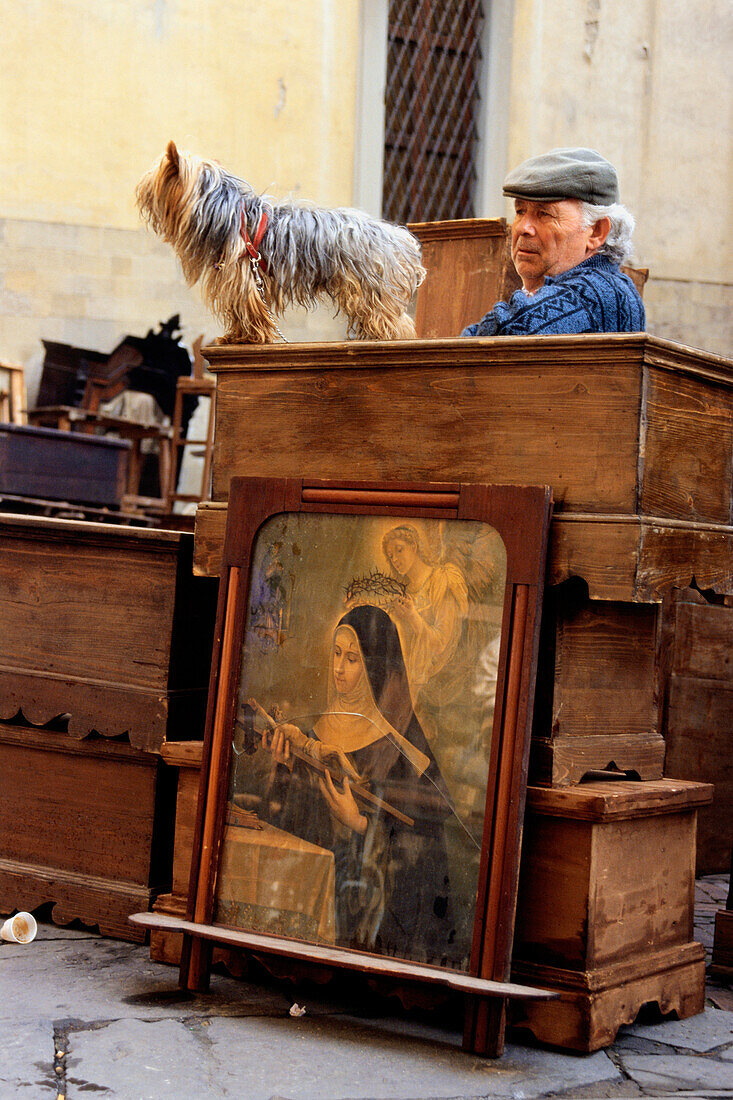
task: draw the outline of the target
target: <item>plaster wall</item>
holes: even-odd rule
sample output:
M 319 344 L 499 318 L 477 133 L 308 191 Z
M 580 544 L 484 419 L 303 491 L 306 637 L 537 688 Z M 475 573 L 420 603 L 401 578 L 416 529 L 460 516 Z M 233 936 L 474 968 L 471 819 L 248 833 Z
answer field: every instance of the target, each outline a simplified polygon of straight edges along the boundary
M 660 0 L 515 0 L 513 28 L 507 162 L 512 165 L 555 146 L 590 145 L 606 155 L 619 169 L 622 200 L 637 217 L 635 262 L 651 271 L 645 294 L 649 330 L 657 335 L 728 355 L 733 354 L 733 251 L 731 247 L 733 212 L 730 195 L 732 161 L 730 56 L 733 45 L 733 7 L 728 0 Z
M 172 253 L 141 228 L 134 206 L 134 184 L 174 137 L 180 147 L 219 161 L 260 190 L 278 197 L 299 196 L 325 204 L 348 205 L 352 202 L 359 19 L 359 0 L 314 0 L 296 5 L 290 0 L 238 0 L 235 4 L 193 0 L 0 0 L 4 53 L 0 77 L 0 358 L 25 364 L 31 401 L 38 384 L 44 337 L 109 351 L 126 331 L 141 335 L 174 312 L 181 312 L 186 339 L 217 336 L 219 326 L 202 308 L 198 291 L 186 289 Z M 312 339 L 342 331 L 325 312 L 313 315 L 295 314 L 283 326 L 292 338 Z

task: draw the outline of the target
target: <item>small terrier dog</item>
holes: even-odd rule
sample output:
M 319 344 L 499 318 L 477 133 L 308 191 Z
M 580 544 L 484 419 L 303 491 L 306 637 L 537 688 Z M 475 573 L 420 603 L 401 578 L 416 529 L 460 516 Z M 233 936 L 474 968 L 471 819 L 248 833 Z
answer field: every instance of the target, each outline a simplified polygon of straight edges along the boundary
M 224 343 L 270 343 L 280 334 L 274 316 L 293 303 L 312 308 L 319 296 L 326 296 L 348 319 L 349 335 L 359 339 L 408 339 L 415 336 L 414 323 L 405 310 L 426 273 L 421 264 L 420 244 L 406 229 L 373 219 L 355 209 L 327 209 L 294 202 L 270 203 L 247 184 L 215 163 L 178 151 L 172 140 L 159 163 L 141 179 L 135 192 L 140 213 L 153 230 L 174 248 L 189 286 L 200 280 L 205 302 L 226 325 Z

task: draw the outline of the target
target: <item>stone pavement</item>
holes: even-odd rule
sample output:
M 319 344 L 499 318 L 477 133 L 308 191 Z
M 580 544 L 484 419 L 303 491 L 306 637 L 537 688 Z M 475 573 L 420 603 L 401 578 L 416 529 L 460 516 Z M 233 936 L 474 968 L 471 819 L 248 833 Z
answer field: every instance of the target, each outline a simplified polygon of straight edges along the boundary
M 589 1055 L 574 1055 L 510 1042 L 502 1059 L 492 1062 L 462 1053 L 459 1032 L 404 1016 L 370 1016 L 370 1007 L 338 994 L 307 992 L 307 1014 L 295 1019 L 288 1013 L 295 994 L 282 983 L 253 984 L 214 974 L 209 994 L 195 996 L 177 989 L 177 969 L 150 962 L 148 948 L 102 938 L 92 933 L 40 923 L 37 941 L 27 946 L 0 943 L 0 1100 L 13 1098 L 83 1100 L 204 1100 L 235 1097 L 239 1100 L 448 1100 L 484 1098 L 684 1096 L 690 1098 L 733 1097 L 733 995 L 727 987 L 709 985 L 706 1013 L 686 1021 L 640 1022 L 623 1029 L 612 1048 Z M 699 939 L 711 949 L 713 912 L 725 902 L 726 877 L 712 876 L 698 882 Z

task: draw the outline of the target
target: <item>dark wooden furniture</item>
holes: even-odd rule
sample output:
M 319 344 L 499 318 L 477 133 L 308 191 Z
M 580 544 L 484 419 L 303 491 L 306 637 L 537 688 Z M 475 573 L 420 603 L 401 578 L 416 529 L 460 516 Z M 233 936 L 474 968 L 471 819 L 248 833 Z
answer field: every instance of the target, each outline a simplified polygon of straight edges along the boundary
M 549 546 L 547 582 L 552 587 L 544 614 L 532 767 L 535 779 L 558 784 L 577 782 L 587 771 L 620 770 L 647 779 L 661 778 L 665 748 L 659 710 L 664 691 L 658 648 L 660 606 L 665 594 L 692 583 L 721 593 L 733 591 L 732 459 L 733 447 L 733 369 L 727 360 L 641 335 L 419 341 L 390 343 L 210 347 L 206 354 L 218 381 L 212 503 L 198 508 L 195 565 L 202 574 L 218 572 L 229 478 L 235 474 L 295 476 L 307 468 L 313 477 L 341 477 L 346 467 L 365 479 L 457 479 L 552 484 L 556 501 Z
M 135 750 L 158 751 L 172 731 L 175 740 L 202 737 L 215 609 L 215 583 L 198 581 L 191 575 L 192 537 L 185 533 L 113 527 L 109 525 L 0 514 L 0 720 L 12 720 L 20 710 L 28 721 L 40 726 L 64 714 L 70 735 L 83 738 L 93 731 L 110 738 L 125 735 Z
M 725 908 L 718 910 L 716 916 L 711 968 L 711 974 L 721 980 L 729 982 L 733 981 L 733 847 L 731 853 L 729 891 Z
M 662 618 L 662 658 L 667 672 L 663 699 L 667 773 L 681 778 L 712 783 L 715 787 L 712 804 L 701 809 L 698 820 L 697 857 L 697 874 L 725 873 L 728 869 L 733 842 L 733 603 L 722 599 L 710 602 L 696 589 L 688 588 L 675 593 L 665 601 Z
M 131 451 L 130 443 L 122 440 L 112 440 L 35 426 L 8 424 L 0 424 L 0 492 L 13 495 L 81 503 L 119 508 L 127 485 Z
M 128 743 L 90 738 L 83 741 L 59 731 L 33 729 L 16 724 L 0 723 L 0 771 L 3 779 L 0 806 L 0 912 L 8 914 L 17 909 L 30 911 L 50 903 L 52 920 L 63 925 L 75 919 L 98 928 L 103 935 L 143 942 L 145 931 L 129 922 L 129 914 L 150 907 L 155 897 L 170 884 L 175 789 L 169 772 L 161 767 L 158 755 L 133 749 Z
M 54 430 L 66 438 L 72 435 L 103 442 L 115 442 L 91 433 L 98 432 L 120 436 L 127 445 L 127 466 L 125 482 L 117 503 L 125 510 L 133 510 L 139 506 L 162 511 L 167 507 L 165 496 L 149 498 L 140 496 L 140 483 L 144 457 L 141 444 L 150 439 L 158 445 L 159 480 L 163 491 L 170 481 L 172 427 L 144 424 L 80 408 L 65 406 L 48 406 L 29 412 L 29 419 L 33 425 L 51 425 L 45 429 L 49 440 Z M 36 431 L 45 430 L 37 426 Z
M 29 414 L 31 424 L 92 435 L 109 433 L 130 441 L 130 453 L 126 489 L 122 503 L 123 510 L 134 512 L 141 511 L 164 512 L 168 510 L 168 495 L 172 472 L 172 428 L 146 421 L 104 415 L 99 411 L 101 403 L 110 400 L 127 388 L 151 395 L 166 416 L 173 416 L 178 377 L 190 373 L 190 358 L 175 336 L 180 321 L 177 315 L 161 326 L 159 333 L 149 331 L 144 339 L 127 335 L 110 355 L 44 341 L 46 351 L 37 405 Z M 143 472 L 143 444 L 153 440 L 158 460 L 159 495 L 141 495 L 141 476 Z M 192 403 L 185 399 L 179 413 L 180 429 L 184 434 Z
M 612 1043 L 621 1024 L 633 1022 L 642 1005 L 655 1002 L 663 1013 L 674 1011 L 680 1019 L 701 1012 L 704 1006 L 704 948 L 693 940 L 696 814 L 711 800 L 711 787 L 704 784 L 667 779 L 655 782 L 594 782 L 563 789 L 530 788 L 528 793 L 512 971 L 515 979 L 561 991 L 561 999 L 551 1003 L 527 1003 L 515 1006 L 513 1022 L 531 1031 L 541 1042 L 590 1052 Z

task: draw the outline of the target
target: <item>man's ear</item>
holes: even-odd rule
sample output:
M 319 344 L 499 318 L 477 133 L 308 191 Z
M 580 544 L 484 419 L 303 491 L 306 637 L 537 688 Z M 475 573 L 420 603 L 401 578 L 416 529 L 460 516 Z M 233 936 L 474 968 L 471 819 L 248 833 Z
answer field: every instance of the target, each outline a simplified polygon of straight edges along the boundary
M 589 253 L 598 251 L 604 244 L 610 231 L 611 223 L 609 217 L 602 217 L 593 224 L 591 235 L 587 243 Z
M 171 140 L 168 144 L 166 151 L 167 158 L 171 166 L 177 171 L 179 167 L 179 156 L 177 148 L 174 142 Z

